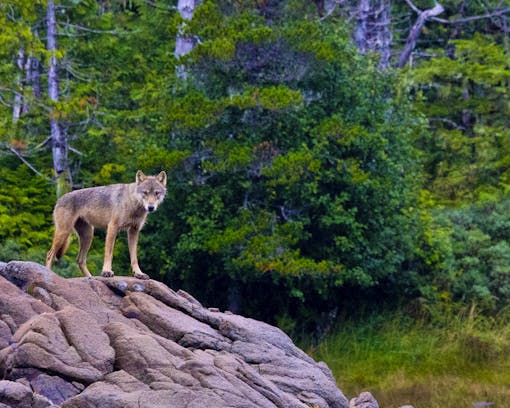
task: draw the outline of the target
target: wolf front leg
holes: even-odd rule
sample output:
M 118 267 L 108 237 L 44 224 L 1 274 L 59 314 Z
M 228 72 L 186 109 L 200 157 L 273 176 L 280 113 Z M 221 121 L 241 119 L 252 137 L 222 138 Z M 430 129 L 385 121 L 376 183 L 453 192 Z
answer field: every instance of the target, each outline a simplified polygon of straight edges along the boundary
M 105 247 L 104 262 L 102 271 L 101 275 L 104 277 L 113 277 L 114 275 L 112 268 L 112 262 L 113 252 L 115 241 L 118 231 L 118 226 L 115 221 L 111 221 L 107 227 L 107 231 L 105 243 Z
M 142 272 L 138 264 L 137 255 L 137 249 L 139 232 L 139 228 L 135 227 L 130 227 L 128 230 L 128 243 L 131 263 L 132 271 L 133 269 L 133 274 L 136 278 L 143 279 L 149 279 L 149 276 Z

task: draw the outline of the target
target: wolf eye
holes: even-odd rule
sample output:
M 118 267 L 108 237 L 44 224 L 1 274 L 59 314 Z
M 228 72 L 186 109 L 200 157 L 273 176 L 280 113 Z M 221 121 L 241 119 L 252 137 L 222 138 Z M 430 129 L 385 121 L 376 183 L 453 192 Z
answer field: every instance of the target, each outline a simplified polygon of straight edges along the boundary
M 159 197 L 160 193 L 161 192 L 157 191 L 154 193 L 156 197 Z
M 146 196 L 150 193 L 148 191 L 144 191 L 142 192 L 143 196 Z

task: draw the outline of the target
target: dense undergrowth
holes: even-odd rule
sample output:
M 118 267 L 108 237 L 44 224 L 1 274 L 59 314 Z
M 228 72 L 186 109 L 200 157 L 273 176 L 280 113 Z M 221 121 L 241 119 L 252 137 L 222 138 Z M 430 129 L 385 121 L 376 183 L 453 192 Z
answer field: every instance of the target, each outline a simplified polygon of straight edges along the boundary
M 508 353 L 510 349 L 510 310 L 506 309 L 491 317 L 479 315 L 475 304 L 468 309 L 457 311 L 436 309 L 432 314 L 416 317 L 404 312 L 376 312 L 364 317 L 344 321 L 316 347 L 309 350 L 313 357 L 326 362 L 332 370 L 340 388 L 350 398 L 368 390 L 375 396 L 382 408 L 411 404 L 416 408 L 451 408 L 481 406 L 505 407 L 510 399 L 510 358 Z

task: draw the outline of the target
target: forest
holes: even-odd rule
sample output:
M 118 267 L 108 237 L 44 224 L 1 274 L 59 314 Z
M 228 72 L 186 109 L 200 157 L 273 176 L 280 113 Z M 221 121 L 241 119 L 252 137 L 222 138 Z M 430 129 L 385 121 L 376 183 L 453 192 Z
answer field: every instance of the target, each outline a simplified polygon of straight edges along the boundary
M 242 0 L 0 0 L 0 262 L 16 259 L 43 263 L 53 235 L 52 212 L 56 199 L 66 192 L 84 187 L 134 182 L 137 169 L 153 175 L 165 170 L 168 175 L 168 197 L 142 230 L 138 254 L 142 270 L 152 278 L 192 294 L 205 305 L 226 309 L 279 326 L 315 357 L 330 364 L 340 388 L 349 395 L 369 388 L 385 407 L 409 404 L 419 407 L 470 407 L 482 400 L 502 407 L 510 397 L 510 142 L 510 1 L 504 0 Z M 126 235 L 116 241 L 113 270 L 121 276 L 130 272 Z M 75 260 L 79 248 L 75 239 L 55 272 L 67 277 L 81 276 Z M 104 232 L 98 231 L 88 260 L 91 273 L 100 274 L 104 247 Z

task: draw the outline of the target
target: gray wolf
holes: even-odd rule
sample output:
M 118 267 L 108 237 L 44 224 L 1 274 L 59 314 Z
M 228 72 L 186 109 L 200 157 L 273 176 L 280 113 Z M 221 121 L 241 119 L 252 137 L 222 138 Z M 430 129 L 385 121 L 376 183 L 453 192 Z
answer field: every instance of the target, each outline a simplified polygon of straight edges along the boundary
M 137 248 L 139 232 L 144 224 L 148 213 L 155 211 L 165 197 L 167 176 L 163 170 L 156 176 L 146 176 L 140 169 L 136 174 L 136 182 L 128 184 L 116 184 L 82 189 L 73 191 L 63 195 L 56 203 L 53 216 L 55 227 L 54 239 L 46 258 L 46 267 L 51 269 L 54 258 L 60 259 L 67 249 L 73 229 L 77 233 L 79 240 L 79 253 L 77 259 L 77 263 L 82 273 L 87 277 L 92 277 L 86 265 L 86 258 L 93 239 L 94 228 L 101 228 L 106 229 L 106 235 L 104 261 L 101 276 L 111 278 L 114 274 L 112 270 L 112 259 L 115 240 L 119 231 L 127 229 L 129 251 L 132 270 L 135 277 L 142 279 L 149 279 L 148 275 L 144 274 L 139 267 L 137 257 Z

